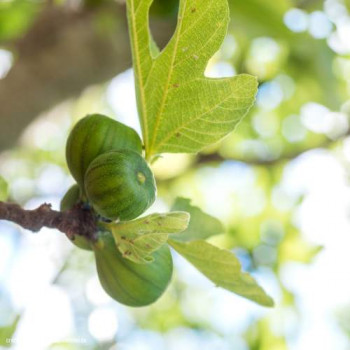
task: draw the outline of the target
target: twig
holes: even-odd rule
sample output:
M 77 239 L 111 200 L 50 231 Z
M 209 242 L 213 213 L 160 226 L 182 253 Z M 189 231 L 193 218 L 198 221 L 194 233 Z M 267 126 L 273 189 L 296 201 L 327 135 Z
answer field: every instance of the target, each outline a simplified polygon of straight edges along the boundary
M 196 160 L 196 164 L 202 165 L 203 164 L 220 162 L 233 160 L 234 161 L 245 163 L 249 165 L 258 166 L 274 166 L 294 159 L 309 151 L 322 148 L 326 148 L 330 147 L 336 143 L 340 142 L 350 135 L 350 130 L 348 132 L 342 135 L 335 139 L 326 139 L 318 144 L 312 147 L 292 151 L 284 153 L 279 157 L 275 159 L 244 158 L 224 157 L 218 153 L 206 154 L 198 154 Z
M 12 67 L 6 76 L 0 80 L 0 114 L 1 118 L 0 139 L 0 151 L 4 150 L 12 147 L 30 122 L 39 115 L 66 100 L 79 96 L 87 86 L 104 83 L 130 67 L 131 61 L 125 12 L 125 5 L 118 4 L 114 1 L 101 1 L 95 6 L 81 6 L 72 8 L 68 6 L 47 6 L 43 5 L 30 28 L 18 39 L 6 44 L 15 52 L 16 58 Z M 155 41 L 164 46 L 173 30 L 173 20 L 154 18 L 151 22 L 154 29 Z M 110 29 L 103 27 L 103 34 L 99 25 L 100 16 L 108 15 L 112 22 Z
M 84 208 L 80 203 L 71 209 L 63 212 L 52 210 L 50 204 L 44 203 L 34 210 L 25 210 L 18 205 L 13 203 L 0 202 L 0 220 L 5 220 L 13 222 L 33 232 L 38 232 L 42 227 L 54 228 L 66 234 L 70 239 L 74 239 L 74 235 L 80 235 L 88 238 L 94 240 L 96 235 L 97 230 L 96 219 L 91 210 Z

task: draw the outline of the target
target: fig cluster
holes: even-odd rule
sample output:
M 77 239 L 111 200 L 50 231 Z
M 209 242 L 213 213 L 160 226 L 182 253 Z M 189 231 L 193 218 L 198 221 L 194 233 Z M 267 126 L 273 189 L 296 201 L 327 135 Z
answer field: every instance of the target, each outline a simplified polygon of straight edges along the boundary
M 101 284 L 105 291 L 115 300 L 123 304 L 134 307 L 139 307 L 148 305 L 154 302 L 162 295 L 169 284 L 173 271 L 173 265 L 171 253 L 169 247 L 165 245 L 154 253 L 154 261 L 147 264 L 138 264 L 127 259 L 125 259 L 117 248 L 113 237 L 111 233 L 105 230 L 98 231 L 98 241 L 92 241 L 86 236 L 75 235 L 72 243 L 76 246 L 87 251 L 93 251 L 95 257 L 98 276 Z M 61 209 L 62 211 L 71 209 L 80 199 L 80 187 L 76 184 L 70 188 L 61 201 Z
M 87 201 L 101 218 L 111 220 L 131 220 L 141 215 L 152 205 L 156 197 L 156 186 L 153 174 L 142 154 L 142 142 L 135 130 L 106 116 L 97 114 L 87 116 L 79 121 L 71 131 L 67 141 L 66 150 L 66 157 L 68 168 L 79 186 L 81 198 Z
M 82 249 L 94 252 L 99 279 L 104 290 L 114 299 L 126 305 L 137 307 L 148 305 L 158 299 L 167 287 L 171 278 L 173 269 L 172 259 L 169 247 L 164 246 L 154 253 L 154 261 L 147 264 L 138 264 L 124 258 L 118 249 L 111 233 L 103 224 L 106 220 L 110 221 L 119 220 L 124 221 L 131 220 L 139 216 L 154 202 L 156 195 L 156 186 L 153 174 L 142 154 L 142 143 L 140 138 L 134 130 L 108 117 L 98 114 L 87 116 L 78 122 L 72 130 L 68 138 L 66 148 L 66 158 L 69 169 L 76 182 L 67 192 L 61 201 L 61 211 L 69 210 L 78 203 L 95 211 L 99 229 L 95 238 L 75 234 L 72 239 L 72 243 Z

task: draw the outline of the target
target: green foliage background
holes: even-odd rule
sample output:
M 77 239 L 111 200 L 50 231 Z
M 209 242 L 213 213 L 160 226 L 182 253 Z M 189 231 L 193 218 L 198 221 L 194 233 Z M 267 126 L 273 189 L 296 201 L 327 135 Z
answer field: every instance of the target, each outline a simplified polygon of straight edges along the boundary
M 47 275 L 36 273 L 36 284 L 58 288 L 69 300 L 73 323 L 68 333 L 54 336 L 40 348 L 61 349 L 164 349 L 182 348 L 187 349 L 259 349 L 266 350 L 303 349 L 303 333 L 308 332 L 307 323 L 317 320 L 329 325 L 332 343 L 323 345 L 323 349 L 346 349 L 349 345 L 349 301 L 339 298 L 338 309 L 325 309 L 331 299 L 337 301 L 337 293 L 326 293 L 332 274 L 326 270 L 322 296 L 328 300 L 317 300 L 318 291 L 315 286 L 315 304 L 322 311 L 315 315 L 297 288 L 291 288 L 290 280 L 299 278 L 288 274 L 288 267 L 295 266 L 307 272 L 332 249 L 339 250 L 339 266 L 344 266 L 342 244 L 321 247 L 322 239 L 310 241 L 298 221 L 298 215 L 308 202 L 308 187 L 287 191 L 284 182 L 286 176 L 293 177 L 293 167 L 301 162 L 312 162 L 313 154 L 330 157 L 341 170 L 347 184 L 349 174 L 348 125 L 349 119 L 350 51 L 337 51 L 331 39 L 341 28 L 330 8 L 338 5 L 345 24 L 349 22 L 349 3 L 345 1 L 230 0 L 230 30 L 220 50 L 209 63 L 213 71 L 247 73 L 258 76 L 259 92 L 256 104 L 249 114 L 224 141 L 204 150 L 199 156 L 186 155 L 166 156 L 154 164 L 160 198 L 156 204 L 157 209 L 168 210 L 178 196 L 191 198 L 192 203 L 220 219 L 224 225 L 224 231 L 209 240 L 221 248 L 231 249 L 237 254 L 245 271 L 252 273 L 275 300 L 277 307 L 268 311 L 218 289 L 203 280 L 180 257 L 176 258 L 177 272 L 170 288 L 158 303 L 143 309 L 127 309 L 102 298 L 103 302 L 91 296 L 88 288 L 95 285 L 95 270 L 91 256 L 74 248 L 61 235 L 46 231 L 32 237 L 8 225 L 1 224 L 0 240 L 2 251 L 7 250 L 6 263 L 0 263 L 0 344 L 6 346 L 2 338 L 17 326 L 17 337 L 27 332 L 40 333 L 34 324 L 26 322 L 30 314 L 29 304 L 43 287 L 29 288 L 27 299 L 19 297 L 12 281 L 21 281 L 15 274 L 16 261 L 31 251 L 41 255 L 52 265 Z M 109 94 L 116 81 L 131 80 L 127 73 L 113 80 L 89 86 L 78 96 L 72 97 L 38 117 L 24 133 L 18 145 L 0 155 L 0 175 L 9 183 L 9 198 L 24 205 L 33 206 L 43 201 L 57 202 L 71 183 L 64 157 L 64 144 L 70 128 L 82 116 L 93 111 L 104 113 L 135 126 L 135 119 L 128 119 L 116 110 Z M 21 61 L 14 44 L 31 29 L 46 4 L 40 1 L 15 0 L 0 3 L 0 48 L 13 51 L 13 65 Z M 87 8 L 94 20 L 95 30 L 105 36 L 119 26 L 107 0 L 84 2 L 53 1 L 53 6 L 60 8 Z M 325 38 L 316 38 L 309 31 L 293 32 L 284 22 L 286 13 L 296 7 L 309 17 L 318 10 L 324 12 L 332 27 Z M 118 331 L 109 338 L 99 338 L 89 327 L 92 313 L 102 308 L 114 311 L 119 323 Z M 159 19 L 170 23 L 177 14 L 177 1 L 159 1 L 152 8 L 151 24 Z M 312 121 L 305 116 L 305 109 L 310 103 L 319 104 L 323 109 L 318 109 Z M 329 227 L 329 235 L 340 237 L 341 226 Z M 45 321 L 51 328 L 58 327 L 53 313 Z M 338 191 L 333 177 L 327 184 L 329 192 Z M 0 179 L 0 199 L 5 196 L 7 185 Z M 346 209 L 346 204 L 326 203 L 333 214 L 332 207 Z M 67 341 L 68 336 L 86 339 L 83 344 Z M 317 178 L 308 181 L 305 170 L 298 181 L 317 182 Z M 322 114 L 326 107 L 329 115 L 325 120 Z M 24 279 L 20 288 L 25 289 L 28 280 Z M 22 267 L 25 275 L 31 273 Z

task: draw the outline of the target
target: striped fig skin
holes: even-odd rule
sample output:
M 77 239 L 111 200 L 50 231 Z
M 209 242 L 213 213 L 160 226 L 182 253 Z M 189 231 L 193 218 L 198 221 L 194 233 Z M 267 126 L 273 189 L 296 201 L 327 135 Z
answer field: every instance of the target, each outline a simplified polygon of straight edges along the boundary
M 133 151 L 127 150 L 115 151 L 108 152 L 97 157 L 90 165 L 85 175 L 85 191 L 89 201 L 95 210 L 102 216 L 111 220 L 132 220 L 140 215 L 153 204 L 156 196 L 156 186 L 153 174 L 147 163 L 142 156 Z
M 142 155 L 142 142 L 135 130 L 106 116 L 98 114 L 93 114 L 85 117 L 78 122 L 71 131 L 66 144 L 66 158 L 69 170 L 74 178 L 81 187 L 84 188 L 83 184 L 85 172 L 92 161 L 99 155 L 112 150 L 130 149 Z
M 171 279 L 173 271 L 173 264 L 170 249 L 165 245 L 155 252 L 153 255 L 155 259 L 152 263 L 146 264 L 137 264 L 127 259 L 123 258 L 116 246 L 113 238 L 109 232 L 107 233 L 102 233 L 98 242 L 93 245 L 95 255 L 98 274 L 100 282 L 105 291 L 115 300 L 123 304 L 134 307 L 139 307 L 148 305 L 156 301 L 165 291 Z

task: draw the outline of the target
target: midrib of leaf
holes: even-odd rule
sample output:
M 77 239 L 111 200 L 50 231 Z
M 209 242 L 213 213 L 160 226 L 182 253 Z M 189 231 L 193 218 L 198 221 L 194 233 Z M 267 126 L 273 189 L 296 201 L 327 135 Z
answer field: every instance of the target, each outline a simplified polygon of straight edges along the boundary
M 176 38 L 175 42 L 174 49 L 168 74 L 166 85 L 163 96 L 159 111 L 155 119 L 155 125 L 152 140 L 150 146 L 148 150 L 146 150 L 147 155 L 152 155 L 152 151 L 156 140 L 157 134 L 159 127 L 161 118 L 166 102 L 168 95 L 169 87 L 171 79 L 173 72 L 174 65 L 177 53 L 179 40 L 181 35 L 182 23 L 183 23 L 182 19 L 186 9 L 187 5 L 187 0 L 184 0 L 184 4 L 181 12 L 178 16 L 178 22 L 179 24 L 175 34 Z
M 148 134 L 147 113 L 145 94 L 145 92 L 142 86 L 143 84 L 143 79 L 141 69 L 140 52 L 139 54 L 138 38 L 136 26 L 136 16 L 135 5 L 134 0 L 129 0 L 128 3 L 130 3 L 131 8 L 131 12 L 130 16 L 132 24 L 132 28 L 133 36 L 136 40 L 131 40 L 134 52 L 136 67 L 135 81 L 137 78 L 140 81 L 139 86 L 139 91 L 141 99 L 141 116 L 144 136 L 143 140 L 145 144 L 147 149 Z M 141 1 L 139 5 L 141 7 Z

